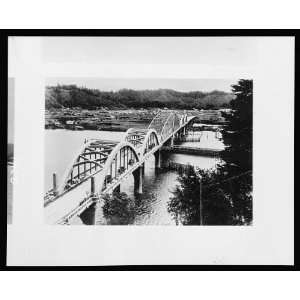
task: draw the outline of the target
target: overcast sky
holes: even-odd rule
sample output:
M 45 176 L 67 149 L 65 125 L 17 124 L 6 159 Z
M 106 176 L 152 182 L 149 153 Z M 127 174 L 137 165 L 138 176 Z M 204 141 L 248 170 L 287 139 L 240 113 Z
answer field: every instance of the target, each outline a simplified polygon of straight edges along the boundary
M 43 37 L 42 42 L 42 56 L 45 64 L 55 64 L 54 69 L 58 69 L 57 64 L 62 68 L 71 69 L 70 64 L 88 65 L 90 68 L 108 70 L 96 78 L 83 78 L 80 74 L 80 67 L 75 67 L 70 75 L 65 78 L 58 77 L 47 80 L 47 84 L 74 84 L 102 90 L 118 90 L 123 88 L 144 89 L 168 88 L 183 91 L 199 90 L 203 91 L 220 90 L 229 92 L 231 84 L 235 83 L 243 70 L 251 67 L 255 63 L 257 42 L 254 37 L 134 37 Z M 225 78 L 216 75 L 224 70 L 233 75 Z M 195 70 L 202 70 L 202 76 L 195 75 Z M 146 74 L 144 66 L 148 65 Z M 168 70 L 168 76 L 164 76 Z M 111 70 L 111 74 L 107 74 Z
M 77 86 L 90 88 L 97 89 L 104 91 L 116 91 L 125 88 L 138 90 L 145 89 L 158 89 L 162 88 L 169 89 L 173 89 L 179 91 L 204 91 L 206 92 L 214 90 L 218 90 L 227 92 L 231 92 L 231 85 L 237 82 L 235 81 L 237 80 L 211 79 L 145 79 L 147 78 L 139 79 L 100 78 L 47 78 L 46 85 L 69 84 L 76 84 Z

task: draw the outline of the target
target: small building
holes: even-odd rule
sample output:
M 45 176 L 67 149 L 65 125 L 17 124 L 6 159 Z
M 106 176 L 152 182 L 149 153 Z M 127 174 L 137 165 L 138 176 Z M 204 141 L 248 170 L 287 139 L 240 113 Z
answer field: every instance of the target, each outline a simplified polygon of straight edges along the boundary
M 74 125 L 77 123 L 73 120 L 67 120 L 66 123 L 66 125 Z

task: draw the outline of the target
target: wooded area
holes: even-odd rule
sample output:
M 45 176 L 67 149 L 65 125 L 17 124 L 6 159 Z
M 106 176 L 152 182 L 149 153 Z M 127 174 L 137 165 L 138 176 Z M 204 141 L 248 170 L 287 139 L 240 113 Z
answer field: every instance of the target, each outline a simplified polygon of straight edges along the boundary
M 102 91 L 95 89 L 90 89 L 83 87 L 78 87 L 75 85 L 58 85 L 56 86 L 51 86 L 46 88 L 46 109 L 66 107 L 72 108 L 77 107 L 88 109 L 94 109 L 102 107 L 109 109 L 145 108 L 163 108 L 165 107 L 173 109 L 208 109 L 229 107 L 230 101 L 234 98 L 233 94 L 220 91 L 204 92 L 199 91 L 183 92 L 168 89 L 146 90 L 142 90 L 122 89 L 118 91 Z

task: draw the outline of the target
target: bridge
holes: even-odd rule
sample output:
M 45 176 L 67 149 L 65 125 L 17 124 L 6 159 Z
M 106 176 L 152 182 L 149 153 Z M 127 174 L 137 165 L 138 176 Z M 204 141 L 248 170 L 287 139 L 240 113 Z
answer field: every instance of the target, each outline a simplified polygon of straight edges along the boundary
M 82 146 L 71 161 L 59 185 L 57 185 L 56 174 L 53 174 L 53 188 L 45 194 L 44 203 L 45 219 L 48 224 L 68 224 L 73 217 L 78 216 L 90 206 L 101 198 L 101 195 L 115 191 L 120 189 L 120 183 L 128 176 L 133 175 L 134 179 L 134 187 L 137 193 L 142 193 L 142 189 L 143 171 L 145 162 L 151 155 L 155 155 L 155 166 L 160 169 L 161 163 L 161 148 L 165 145 L 172 147 L 174 144 L 174 140 L 183 136 L 187 133 L 187 129 L 197 117 L 179 113 L 171 110 L 166 111 L 161 110 L 154 118 L 148 127 L 139 129 L 133 128 L 128 129 L 121 141 L 114 141 L 98 139 L 85 140 Z

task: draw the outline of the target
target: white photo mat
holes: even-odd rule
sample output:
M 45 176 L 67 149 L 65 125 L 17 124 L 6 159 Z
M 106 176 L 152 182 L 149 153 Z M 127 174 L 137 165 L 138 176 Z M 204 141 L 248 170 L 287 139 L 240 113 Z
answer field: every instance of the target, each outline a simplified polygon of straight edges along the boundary
M 14 37 L 9 40 L 9 77 L 15 78 L 15 154 L 13 204 L 13 225 L 8 225 L 7 238 L 7 266 L 73 266 L 179 264 L 235 264 L 290 265 L 294 263 L 294 214 L 293 199 L 294 143 L 294 37 L 214 37 L 214 39 L 230 39 L 234 43 L 237 38 L 240 46 L 244 41 L 250 48 L 248 52 L 249 60 L 240 61 L 238 65 L 223 64 L 218 61 L 214 64 L 197 63 L 163 64 L 138 63 L 130 65 L 118 64 L 88 63 L 84 61 L 58 62 L 44 62 L 42 37 Z M 253 183 L 253 226 L 76 226 L 45 225 L 44 220 L 43 202 L 44 190 L 44 134 L 45 82 L 47 77 L 172 78 L 237 78 L 254 79 L 254 106 Z M 196 39 L 208 39 L 199 37 L 190 37 Z M 222 52 L 222 42 L 218 46 Z

